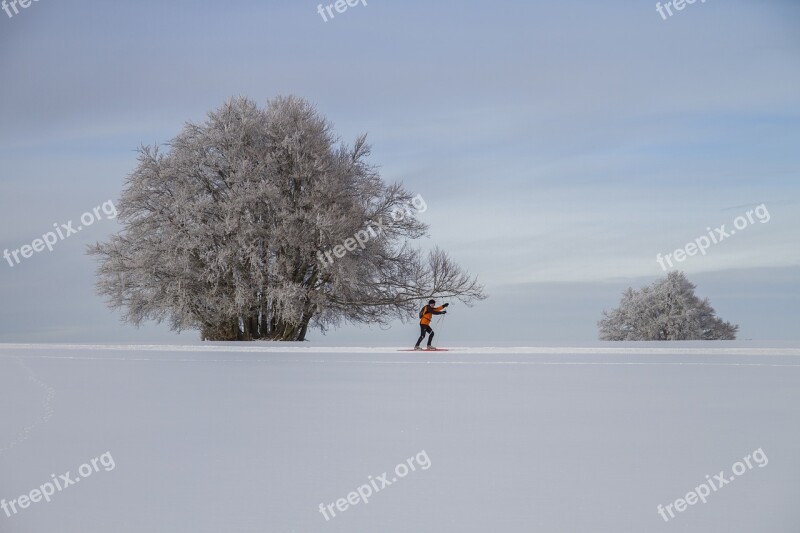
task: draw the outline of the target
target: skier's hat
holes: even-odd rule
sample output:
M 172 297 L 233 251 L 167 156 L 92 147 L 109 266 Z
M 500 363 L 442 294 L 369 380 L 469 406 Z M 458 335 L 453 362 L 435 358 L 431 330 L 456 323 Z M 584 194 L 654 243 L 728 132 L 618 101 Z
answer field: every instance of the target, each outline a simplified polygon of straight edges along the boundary
M 428 304 L 434 304 L 436 303 L 434 299 L 430 299 L 432 300 L 429 300 Z

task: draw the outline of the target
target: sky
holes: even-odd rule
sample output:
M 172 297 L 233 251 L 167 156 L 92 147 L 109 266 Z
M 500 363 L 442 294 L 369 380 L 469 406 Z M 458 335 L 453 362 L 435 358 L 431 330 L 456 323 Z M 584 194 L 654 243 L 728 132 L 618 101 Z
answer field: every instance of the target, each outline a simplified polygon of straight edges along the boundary
M 140 145 L 165 144 L 189 121 L 198 122 L 232 96 L 245 95 L 263 104 L 277 95 L 295 94 L 313 102 L 346 143 L 366 132 L 382 176 L 423 197 L 429 209 L 418 216 L 431 227 L 420 247 L 440 246 L 485 284 L 489 298 L 471 308 L 455 303 L 443 323 L 435 323 L 441 343 L 524 344 L 595 341 L 601 311 L 615 307 L 624 288 L 645 286 L 665 274 L 657 259 L 721 229 L 729 236 L 676 264 L 724 319 L 740 325 L 740 339 L 793 340 L 800 338 L 800 53 L 800 3 L 793 1 L 698 1 L 663 17 L 652 1 L 423 1 L 367 0 L 323 20 L 317 2 L 229 1 L 120 2 L 39 0 L 10 17 L 0 10 L 0 251 L 14 251 L 71 221 L 83 229 L 26 258 L 0 260 L 0 342 L 158 342 L 198 340 L 197 331 L 176 335 L 164 325 L 129 326 L 94 292 L 96 261 L 85 254 L 86 247 L 120 229 L 102 207 L 118 200 Z M 412 343 L 418 333 L 414 320 L 385 327 L 347 327 L 308 337 L 319 344 Z

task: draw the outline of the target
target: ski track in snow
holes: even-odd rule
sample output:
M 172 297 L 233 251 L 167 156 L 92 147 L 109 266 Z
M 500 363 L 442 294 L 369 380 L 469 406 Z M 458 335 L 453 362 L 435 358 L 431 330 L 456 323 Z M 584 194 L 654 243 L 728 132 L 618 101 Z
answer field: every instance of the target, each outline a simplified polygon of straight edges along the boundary
M 41 403 L 43 412 L 42 416 L 27 425 L 8 443 L 0 447 L 0 456 L 18 446 L 28 439 L 32 431 L 41 424 L 46 423 L 53 415 L 54 411 L 52 405 L 52 401 L 56 394 L 55 390 L 46 383 L 40 380 L 36 375 L 19 357 L 15 357 L 19 365 L 28 376 L 28 380 L 46 392 Z
M 369 354 L 386 353 L 395 354 L 404 347 L 320 347 L 272 346 L 257 345 L 253 346 L 211 345 L 146 345 L 124 344 L 20 344 L 9 343 L 0 345 L 0 350 L 81 350 L 186 352 L 270 353 L 279 354 L 304 353 L 365 353 Z M 800 356 L 800 348 L 734 348 L 730 347 L 714 348 L 700 348 L 696 347 L 678 348 L 632 347 L 537 347 L 476 347 L 448 348 L 451 352 L 462 354 L 562 354 L 579 355 L 583 354 L 646 355 L 769 355 L 783 355 Z
M 786 358 L 800 357 L 800 348 L 736 348 L 732 347 L 712 348 L 689 347 L 683 348 L 631 347 L 478 347 L 450 348 L 449 352 L 437 355 L 427 352 L 400 353 L 397 347 L 304 347 L 293 346 L 169 345 L 83 344 L 0 344 L 0 358 L 18 357 L 20 352 L 26 352 L 25 357 L 44 359 L 127 361 L 262 363 L 272 362 L 316 364 L 380 364 L 399 365 L 416 364 L 439 365 L 525 365 L 562 366 L 732 366 L 755 367 L 800 367 L 800 360 L 796 363 L 717 361 L 622 360 L 618 361 L 524 360 L 464 360 L 461 355 L 567 356 L 596 355 L 641 356 L 743 356 L 759 358 L 767 356 Z M 199 356 L 205 353 L 261 354 L 272 356 L 268 358 L 237 358 L 209 359 L 201 357 L 164 357 L 45 354 L 36 353 L 41 351 L 128 352 L 192 353 Z M 365 359 L 338 358 L 339 355 L 392 355 L 392 359 Z M 332 355 L 327 359 L 296 357 L 303 355 Z

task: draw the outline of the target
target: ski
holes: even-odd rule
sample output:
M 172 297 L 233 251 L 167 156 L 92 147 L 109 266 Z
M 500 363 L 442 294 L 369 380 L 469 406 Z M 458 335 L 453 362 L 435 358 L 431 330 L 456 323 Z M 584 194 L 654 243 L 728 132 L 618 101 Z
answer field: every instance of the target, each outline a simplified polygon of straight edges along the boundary
M 417 351 L 421 352 L 432 351 L 449 351 L 449 349 L 445 348 L 416 349 L 412 348 L 413 349 L 400 349 L 397 351 L 405 351 L 412 352 Z

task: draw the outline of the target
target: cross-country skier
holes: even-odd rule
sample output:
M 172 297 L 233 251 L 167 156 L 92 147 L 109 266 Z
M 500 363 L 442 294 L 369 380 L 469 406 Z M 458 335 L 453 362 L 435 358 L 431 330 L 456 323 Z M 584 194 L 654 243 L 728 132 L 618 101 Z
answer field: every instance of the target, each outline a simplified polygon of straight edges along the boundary
M 429 335 L 427 345 L 427 350 L 435 350 L 432 346 L 432 340 L 434 336 L 434 332 L 430 326 L 432 315 L 447 314 L 443 309 L 449 306 L 448 302 L 439 307 L 434 307 L 436 302 L 432 298 L 425 307 L 422 308 L 419 314 L 420 318 L 420 326 L 421 334 L 414 347 L 415 350 L 421 350 L 420 345 L 427 332 Z

